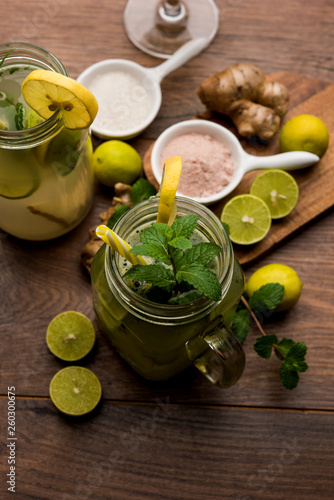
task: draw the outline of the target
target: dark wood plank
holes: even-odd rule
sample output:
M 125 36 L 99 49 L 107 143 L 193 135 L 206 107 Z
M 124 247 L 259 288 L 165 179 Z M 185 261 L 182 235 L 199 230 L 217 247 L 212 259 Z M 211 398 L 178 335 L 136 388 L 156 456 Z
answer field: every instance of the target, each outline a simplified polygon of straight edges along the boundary
M 165 401 L 147 405 L 127 405 L 113 404 L 103 401 L 95 415 L 78 422 L 60 415 L 50 401 L 17 400 L 16 498 L 43 500 L 58 499 L 62 500 L 85 499 L 141 500 L 149 498 L 153 500 L 203 500 L 229 498 L 244 500 L 279 500 L 291 498 L 295 500 L 332 500 L 334 492 L 334 480 L 332 472 L 334 464 L 334 441 L 333 414 L 296 412 L 256 411 L 249 409 L 220 409 L 173 405 Z M 6 402 L 3 398 L 0 402 L 2 419 L 6 409 Z M 1 476 L 5 477 L 8 466 L 1 461 Z M 10 498 L 3 487 L 4 499 Z

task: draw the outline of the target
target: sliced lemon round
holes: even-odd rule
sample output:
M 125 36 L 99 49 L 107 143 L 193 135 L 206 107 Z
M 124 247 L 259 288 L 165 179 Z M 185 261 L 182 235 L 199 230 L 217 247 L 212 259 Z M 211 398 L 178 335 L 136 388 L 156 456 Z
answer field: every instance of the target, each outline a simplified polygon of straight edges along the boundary
M 273 170 L 269 170 L 257 176 L 253 182 L 250 191 L 251 194 L 259 197 L 268 205 L 272 219 L 278 219 L 287 216 L 293 209 L 297 203 L 299 195 L 299 190 L 298 185 L 294 178 L 288 173 L 279 169 L 275 169 Z
M 21 86 L 22 95 L 27 104 L 43 118 L 48 120 L 58 108 L 61 111 L 64 124 L 67 129 L 81 129 L 89 127 L 94 120 L 98 110 L 98 104 L 94 96 L 88 89 L 78 82 L 70 78 L 55 72 L 47 70 L 34 70 L 26 77 Z
M 164 168 L 162 179 L 158 196 L 160 196 L 157 220 L 157 222 L 168 224 L 170 225 L 174 221 L 177 211 L 175 202 L 175 198 L 182 170 L 182 159 L 180 156 L 176 156 L 165 159 Z
M 231 241 L 238 244 L 245 245 L 253 244 L 262 240 L 267 234 L 271 226 L 271 217 L 269 209 L 265 202 L 256 196 L 249 194 L 244 194 L 233 197 L 224 207 L 221 217 L 222 222 L 226 223 L 229 227 Z

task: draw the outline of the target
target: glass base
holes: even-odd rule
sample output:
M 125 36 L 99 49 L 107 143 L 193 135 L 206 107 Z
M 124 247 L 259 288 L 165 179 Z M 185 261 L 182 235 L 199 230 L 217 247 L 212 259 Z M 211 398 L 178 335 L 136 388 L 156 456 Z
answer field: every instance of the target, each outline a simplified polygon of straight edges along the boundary
M 170 57 L 179 48 L 185 43 L 195 38 L 203 38 L 207 39 L 207 46 L 211 43 L 218 30 L 219 24 L 219 11 L 214 0 L 181 0 L 178 6 L 170 6 L 165 0 L 128 0 L 124 13 L 124 27 L 127 35 L 133 44 L 143 51 L 153 56 L 166 59 Z

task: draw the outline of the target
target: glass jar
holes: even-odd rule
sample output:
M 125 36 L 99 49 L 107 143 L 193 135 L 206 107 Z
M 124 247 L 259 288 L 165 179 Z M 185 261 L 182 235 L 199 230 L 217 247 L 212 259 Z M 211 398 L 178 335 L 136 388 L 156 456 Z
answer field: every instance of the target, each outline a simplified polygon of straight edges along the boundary
M 111 343 L 132 368 L 145 378 L 157 381 L 168 379 L 187 368 L 193 363 L 210 381 L 221 387 L 229 387 L 237 381 L 243 372 L 245 361 L 244 350 L 227 326 L 232 318 L 244 288 L 244 276 L 241 268 L 234 256 L 229 238 L 217 217 L 206 207 L 190 199 L 177 197 L 177 217 L 193 213 L 198 216 L 197 230 L 203 240 L 217 243 L 223 249 L 218 257 L 217 276 L 221 284 L 222 299 L 217 302 L 203 296 L 192 302 L 185 305 L 171 305 L 152 302 L 139 295 L 127 285 L 120 272 L 122 258 L 109 247 L 104 244 L 93 259 L 91 270 L 94 309 L 100 326 L 107 336 Z M 126 240 L 134 233 L 156 221 L 159 199 L 154 197 L 137 205 L 125 213 L 118 221 L 113 229 L 119 236 Z
M 0 228 L 14 236 L 30 240 L 44 240 L 57 237 L 69 231 L 82 221 L 91 208 L 94 192 L 94 181 L 92 161 L 92 146 L 89 129 L 77 130 L 64 129 L 61 113 L 58 109 L 48 120 L 42 121 L 35 113 L 28 109 L 26 117 L 28 128 L 21 130 L 6 129 L 6 120 L 15 110 L 15 102 L 24 103 L 21 93 L 21 82 L 34 69 L 50 70 L 68 76 L 66 69 L 54 55 L 39 47 L 23 43 L 0 44 L 0 62 L 6 56 L 0 68 Z

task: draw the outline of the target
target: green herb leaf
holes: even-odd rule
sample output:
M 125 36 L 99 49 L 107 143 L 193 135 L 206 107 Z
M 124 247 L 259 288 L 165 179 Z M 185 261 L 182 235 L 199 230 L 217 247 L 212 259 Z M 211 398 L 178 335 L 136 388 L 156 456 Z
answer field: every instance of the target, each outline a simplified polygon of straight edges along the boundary
M 257 353 L 260 356 L 266 359 L 269 359 L 271 355 L 273 347 L 273 345 L 277 343 L 278 341 L 277 336 L 275 335 L 268 335 L 257 338 L 256 341 L 254 345 L 254 349 Z
M 123 276 L 125 278 L 129 278 L 140 281 L 144 281 L 158 287 L 162 288 L 166 288 L 175 285 L 175 280 L 174 275 L 172 271 L 158 264 L 153 264 L 149 265 L 136 265 L 129 269 Z
M 179 266 L 184 265 L 189 265 L 194 262 L 196 262 L 205 266 L 215 258 L 222 250 L 219 246 L 213 243 L 207 243 L 203 242 L 193 246 L 188 250 L 184 252 L 183 256 L 180 256 L 179 262 Z
M 154 225 L 151 226 L 143 230 L 140 236 L 141 241 L 144 243 L 154 245 L 159 248 L 165 253 L 163 254 L 168 254 L 168 250 L 167 237 L 160 232 Z
M 241 309 L 233 316 L 233 321 L 231 325 L 231 329 L 234 334 L 238 339 L 243 344 L 247 337 L 249 331 L 250 323 L 250 314 L 248 310 L 246 309 Z
M 307 351 L 307 347 L 305 343 L 303 342 L 297 342 L 291 347 L 286 356 L 286 359 L 291 361 L 294 362 L 302 362 L 305 360 L 305 356 Z
M 285 357 L 291 348 L 295 343 L 292 339 L 284 338 L 277 344 L 275 344 L 283 354 L 284 356 Z M 284 359 L 282 355 L 278 352 L 275 349 L 275 353 L 278 358 L 282 360 Z
M 291 390 L 295 388 L 298 384 L 299 380 L 299 376 L 297 371 L 292 369 L 290 365 L 285 361 L 283 361 L 283 362 L 280 369 L 280 378 L 283 384 L 287 389 Z
M 26 121 L 26 116 L 25 109 L 22 103 L 17 103 L 15 107 L 16 109 L 16 114 L 14 118 L 15 120 L 16 129 L 19 130 L 23 130 L 25 129 Z
M 216 301 L 220 300 L 222 295 L 221 288 L 220 284 L 216 276 L 208 269 L 202 265 L 197 263 L 193 263 L 183 267 L 177 272 L 176 277 L 176 281 L 185 281 L 193 286 L 203 294 L 212 300 Z
M 189 249 L 192 247 L 192 244 L 189 239 L 183 236 L 179 236 L 168 242 L 168 244 L 174 248 L 182 250 Z
M 152 226 L 156 228 L 156 229 L 160 234 L 164 236 L 168 239 L 172 238 L 172 231 L 171 226 L 167 225 L 169 224 L 159 223 L 153 223 Z
M 171 227 L 173 232 L 173 234 L 172 232 L 174 238 L 182 235 L 183 236 L 189 239 L 190 237 L 193 233 L 197 225 L 198 217 L 195 215 L 190 214 L 192 215 L 189 215 L 183 216 L 175 220 Z
M 107 223 L 107 226 L 111 229 L 113 229 L 114 226 L 120 217 L 129 210 L 130 207 L 128 205 L 122 204 L 117 206 L 114 213 L 112 214 Z
M 146 179 L 140 178 L 132 185 L 131 194 L 130 192 L 131 201 L 135 204 L 136 204 L 145 200 L 156 194 L 157 192 L 154 186 L 147 180 Z
M 258 290 L 253 294 L 249 301 L 249 305 L 254 312 L 260 313 L 266 310 L 267 311 L 275 309 L 278 306 L 282 299 L 284 294 L 284 286 L 278 283 L 269 283 L 264 285 Z
M 13 52 L 14 49 L 13 49 L 9 51 L 3 58 L 0 62 L 0 67 L 2 66 L 6 58 L 10 56 L 9 55 Z
M 158 246 L 151 244 L 143 244 L 141 245 L 137 245 L 133 247 L 132 246 L 131 252 L 135 255 L 139 255 L 143 256 L 152 257 L 158 261 L 162 262 L 168 265 L 171 265 L 171 261 L 170 257 L 167 252 L 166 253 L 164 249 L 162 246 Z

